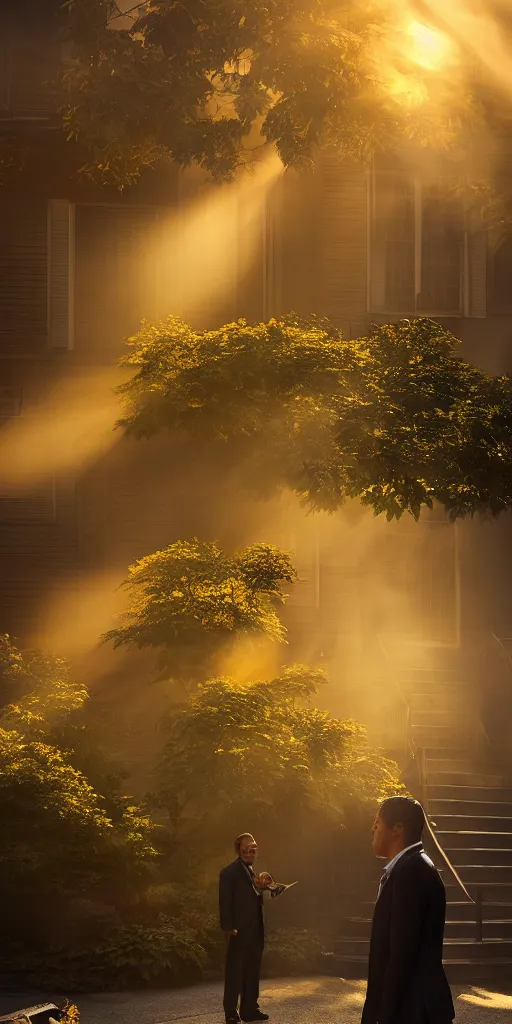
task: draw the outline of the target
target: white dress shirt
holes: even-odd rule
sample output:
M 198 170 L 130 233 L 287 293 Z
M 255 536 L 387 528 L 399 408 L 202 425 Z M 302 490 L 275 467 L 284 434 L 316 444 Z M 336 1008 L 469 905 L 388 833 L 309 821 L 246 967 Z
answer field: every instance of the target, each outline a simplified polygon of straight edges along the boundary
M 386 865 L 379 885 L 378 898 L 386 881 L 388 880 L 391 872 L 400 858 L 410 851 L 422 848 L 422 841 L 417 843 L 413 844 L 402 850 Z

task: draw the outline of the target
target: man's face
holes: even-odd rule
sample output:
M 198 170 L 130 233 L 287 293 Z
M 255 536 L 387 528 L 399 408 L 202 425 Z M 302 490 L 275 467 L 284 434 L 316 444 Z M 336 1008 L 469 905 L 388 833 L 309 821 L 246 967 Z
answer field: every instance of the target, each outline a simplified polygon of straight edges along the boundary
M 402 830 L 400 826 L 389 828 L 378 812 L 373 827 L 373 838 L 372 843 L 373 851 L 376 857 L 386 859 L 390 859 L 394 855 L 394 851 L 399 840 Z
M 255 862 L 258 852 L 257 842 L 246 838 L 241 841 L 240 850 L 240 859 L 246 864 L 251 865 Z

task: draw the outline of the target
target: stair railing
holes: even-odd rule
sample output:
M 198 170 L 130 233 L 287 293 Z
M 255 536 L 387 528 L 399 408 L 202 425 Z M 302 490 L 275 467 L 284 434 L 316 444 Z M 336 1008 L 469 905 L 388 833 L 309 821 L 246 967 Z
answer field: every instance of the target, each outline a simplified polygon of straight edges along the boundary
M 392 671 L 391 661 L 384 636 L 380 634 L 378 638 L 388 672 L 389 678 L 406 710 L 407 734 L 405 748 L 410 754 L 416 771 L 419 796 L 426 813 L 426 820 L 427 828 L 436 849 L 448 868 L 457 885 L 466 897 L 475 907 L 475 918 L 476 942 L 483 942 L 483 898 L 481 885 L 475 887 L 475 899 L 471 896 L 455 868 L 438 841 L 429 819 L 429 805 L 427 784 L 426 761 L 425 749 L 417 745 L 412 733 L 410 704 L 400 685 L 397 674 Z M 510 661 L 512 671 L 512 659 Z
M 483 932 L 483 897 L 482 886 L 478 885 L 475 891 L 476 930 L 476 941 L 482 944 L 484 939 Z

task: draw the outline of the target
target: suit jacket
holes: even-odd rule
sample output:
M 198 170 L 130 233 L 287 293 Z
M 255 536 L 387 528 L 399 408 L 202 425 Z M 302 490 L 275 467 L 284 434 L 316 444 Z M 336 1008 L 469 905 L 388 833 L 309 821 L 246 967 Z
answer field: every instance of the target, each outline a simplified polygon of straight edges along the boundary
M 240 858 L 234 861 L 220 872 L 219 885 L 220 926 L 223 930 L 230 931 L 236 929 L 241 941 L 262 943 L 264 934 L 263 919 L 263 896 L 255 891 L 249 874 Z
M 445 888 L 439 874 L 420 845 L 404 854 L 395 865 L 382 888 L 375 907 L 371 935 L 367 992 L 361 1024 L 450 1024 L 454 1017 L 454 1008 L 450 990 L 443 968 L 442 957 L 446 904 Z

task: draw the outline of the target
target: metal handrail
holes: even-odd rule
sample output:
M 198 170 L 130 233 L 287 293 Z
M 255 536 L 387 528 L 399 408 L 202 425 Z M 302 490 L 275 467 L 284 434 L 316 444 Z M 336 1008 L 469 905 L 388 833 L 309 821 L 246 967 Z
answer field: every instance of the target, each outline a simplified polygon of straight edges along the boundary
M 406 708 L 407 734 L 407 745 L 418 768 L 420 794 L 422 804 L 426 810 L 426 818 L 428 830 L 434 843 L 450 871 L 457 884 L 466 897 L 475 905 L 475 922 L 477 941 L 483 941 L 483 910 L 482 891 L 480 886 L 476 887 L 476 898 L 473 900 L 454 867 L 440 845 L 430 823 L 427 804 L 426 783 L 425 749 L 417 745 L 412 733 L 410 704 L 405 695 L 395 674 L 390 671 L 390 659 L 383 634 L 378 634 L 378 640 L 396 691 Z

